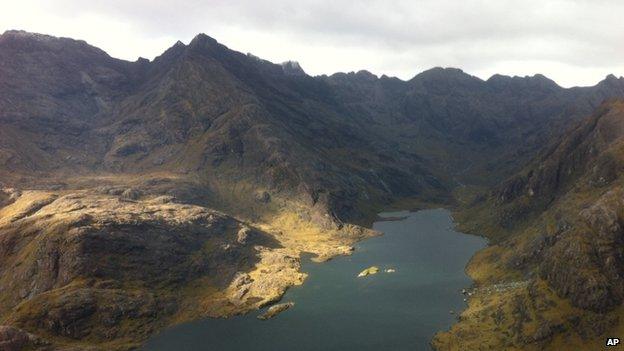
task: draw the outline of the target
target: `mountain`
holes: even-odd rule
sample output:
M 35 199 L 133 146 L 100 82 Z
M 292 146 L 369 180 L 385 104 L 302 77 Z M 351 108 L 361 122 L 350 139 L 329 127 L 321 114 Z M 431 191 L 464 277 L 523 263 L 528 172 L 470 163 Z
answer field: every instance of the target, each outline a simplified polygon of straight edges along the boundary
M 0 37 L 0 186 L 0 238 L 4 245 L 0 255 L 1 289 L 0 318 L 11 327 L 0 333 L 42 347 L 88 343 L 104 349 L 131 348 L 165 325 L 203 316 L 227 316 L 265 305 L 280 297 L 288 286 L 301 283 L 305 276 L 298 271 L 301 251 L 316 253 L 319 260 L 350 252 L 352 243 L 376 233 L 358 225 L 370 224 L 378 210 L 398 203 L 402 206 L 454 205 L 456 189 L 489 186 L 521 169 L 541 148 L 610 97 L 624 97 L 624 79 L 610 76 L 594 87 L 564 89 L 543 76 L 523 77 L 495 76 L 485 81 L 452 68 L 434 68 L 405 81 L 364 71 L 311 77 L 295 62 L 276 64 L 231 50 L 206 35 L 197 35 L 189 44 L 177 43 L 153 60 L 121 61 L 82 41 L 9 30 Z
M 605 101 L 595 112 L 541 151 L 524 169 L 504 182 L 487 197 L 479 199 L 458 218 L 468 229 L 486 228 L 486 234 L 496 243 L 473 258 L 469 272 L 476 277 L 478 286 L 511 287 L 494 292 L 477 294 L 468 311 L 450 333 L 439 336 L 439 349 L 455 349 L 449 346 L 459 337 L 468 345 L 484 345 L 482 338 L 465 340 L 461 330 L 473 328 L 475 323 L 487 330 L 489 346 L 516 349 L 557 350 L 573 344 L 580 348 L 593 348 L 596 341 L 622 332 L 621 318 L 624 295 L 622 236 L 624 183 L 624 100 Z M 527 285 L 529 289 L 517 289 Z
M 304 75 L 286 74 L 281 66 L 231 51 L 205 35 L 198 35 L 188 46 L 178 43 L 152 62 L 123 63 L 110 58 L 102 52 L 90 49 L 97 58 L 79 56 L 71 51 L 81 44 L 71 41 L 63 52 L 71 56 L 72 68 L 61 66 L 50 79 L 50 91 L 42 92 L 19 81 L 37 82 L 42 70 L 48 70 L 57 55 L 49 42 L 62 46 L 67 40 L 20 33 L 7 33 L 1 41 L 3 55 L 10 57 L 15 64 L 4 67 L 7 85 L 3 86 L 2 122 L 8 136 L 3 147 L 6 178 L 27 177 L 33 172 L 52 173 L 66 180 L 66 173 L 85 175 L 104 172 L 120 174 L 167 172 L 197 176 L 217 189 L 243 183 L 266 188 L 306 203 L 319 204 L 324 213 L 338 212 L 343 219 L 356 214 L 351 208 L 355 194 L 368 187 L 372 196 L 383 197 L 393 190 L 400 193 L 419 191 L 437 193 L 442 186 L 420 166 L 421 161 L 400 155 L 387 155 L 405 160 L 401 165 L 370 145 L 367 133 L 343 115 L 324 83 Z M 32 55 L 49 64 L 25 68 L 21 41 L 27 41 Z M 398 188 L 388 175 L 402 178 L 405 184 Z M 205 193 L 206 184 L 200 184 L 201 190 L 191 195 Z M 414 169 L 418 169 L 419 179 L 411 179 Z M 28 183 L 31 179 L 19 179 L 18 183 Z M 33 133 L 22 138 L 21 133 Z M 10 84 L 20 85 L 15 90 Z
M 556 130 L 587 114 L 605 98 L 624 95 L 624 79 L 611 77 L 591 88 L 562 89 L 543 76 L 521 78 L 494 76 L 486 82 L 455 69 L 433 68 L 406 82 L 363 72 L 309 78 L 295 62 L 276 65 L 253 56 L 234 52 L 202 33 L 186 45 L 179 42 L 153 61 L 122 62 L 83 42 L 11 30 L 1 37 L 2 72 L 0 114 L 3 129 L 2 161 L 5 183 L 19 176 L 17 183 L 41 183 L 32 174 L 56 175 L 65 182 L 77 175 L 169 172 L 209 179 L 213 188 L 230 187 L 234 182 L 258 185 L 319 205 L 340 220 L 354 220 L 362 215 L 353 205 L 366 200 L 366 195 L 382 202 L 395 197 L 414 197 L 447 201 L 449 190 L 461 182 L 490 184 L 523 164 Z
M 461 183 L 492 185 L 526 163 L 557 131 L 566 129 L 572 121 L 587 115 L 607 97 L 622 96 L 622 79 L 608 78 L 594 87 L 563 89 L 550 80 L 540 75 L 532 77 L 508 77 L 497 75 L 486 81 L 468 75 L 457 69 L 434 68 L 418 75 L 408 82 L 386 77 L 377 80 L 364 78 L 363 72 L 353 75 L 336 74 L 330 78 L 338 88 L 338 93 L 355 115 L 368 116 L 370 122 L 385 126 L 384 132 L 402 148 L 411 150 L 421 157 L 431 160 L 437 172 L 446 176 L 451 175 Z

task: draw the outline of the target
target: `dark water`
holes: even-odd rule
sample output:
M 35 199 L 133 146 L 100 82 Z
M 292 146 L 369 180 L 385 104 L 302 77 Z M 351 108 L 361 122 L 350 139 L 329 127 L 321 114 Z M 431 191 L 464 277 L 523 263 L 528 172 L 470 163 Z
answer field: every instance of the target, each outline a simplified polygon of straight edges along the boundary
M 230 319 L 206 320 L 184 324 L 169 329 L 156 336 L 146 344 L 144 350 L 156 351 L 243 350 L 277 351 L 284 350 L 396 350 L 430 350 L 429 342 L 435 332 L 447 329 L 457 318 L 448 311 L 459 311 L 465 307 L 460 289 L 470 286 L 471 282 L 464 272 L 464 268 L 470 257 L 486 244 L 483 239 L 455 232 L 449 212 L 440 209 L 420 211 L 415 213 L 404 212 L 386 213 L 382 216 L 408 216 L 405 220 L 375 222 L 374 229 L 384 232 L 384 236 L 369 239 L 357 244 L 354 255 L 319 264 L 306 260 L 302 269 L 310 274 L 303 286 L 291 288 L 282 301 L 295 301 L 295 306 L 271 320 L 261 321 L 256 319 L 258 312 Z M 359 272 L 373 264 L 382 268 L 378 274 L 362 278 L 355 278 Z M 386 268 L 396 268 L 396 273 L 383 273 Z

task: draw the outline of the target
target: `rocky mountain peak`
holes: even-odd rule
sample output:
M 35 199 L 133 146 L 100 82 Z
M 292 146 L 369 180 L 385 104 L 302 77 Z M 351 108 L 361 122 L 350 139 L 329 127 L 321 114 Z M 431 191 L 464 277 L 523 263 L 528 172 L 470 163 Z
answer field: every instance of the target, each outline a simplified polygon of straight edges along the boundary
M 617 80 L 618 78 L 613 74 L 608 74 L 605 78 L 605 80 Z
M 560 86 L 556 82 L 541 74 L 536 74 L 532 76 L 511 76 L 496 74 L 489 78 L 486 82 L 489 86 L 498 89 L 525 89 L 529 88 L 532 89 L 547 90 L 560 89 Z
M 94 55 L 102 57 L 110 57 L 107 53 L 100 49 L 89 44 L 83 40 L 79 40 L 62 37 L 57 37 L 49 35 L 18 30 L 6 30 L 0 37 L 0 44 L 13 50 L 22 52 L 37 51 L 46 51 L 57 52 L 71 50 L 73 55 L 84 56 Z
M 25 41 L 44 43 L 52 43 L 62 41 L 68 41 L 84 43 L 87 44 L 81 40 L 77 40 L 66 38 L 61 38 L 50 35 L 37 33 L 28 32 L 24 30 L 17 30 L 11 29 L 4 32 L 0 37 L 0 41 L 18 41 L 27 42 Z
M 452 81 L 456 82 L 463 81 L 482 81 L 478 78 L 470 75 L 466 73 L 462 70 L 457 68 L 451 68 L 435 67 L 428 70 L 422 72 L 410 80 L 410 82 L 426 81 L 429 82 L 441 82 L 445 81 L 449 82 Z
M 616 86 L 620 85 L 624 86 L 624 77 L 619 77 L 619 78 L 613 74 L 609 74 L 598 84 L 601 85 L 609 85 Z
M 53 41 L 59 39 L 53 36 L 42 34 L 29 32 L 22 30 L 6 30 L 0 37 L 0 38 L 5 39 L 13 39 L 45 41 Z
M 328 77 L 329 79 L 334 80 L 346 81 L 367 82 L 371 82 L 375 81 L 379 79 L 376 75 L 366 70 L 362 70 L 354 72 L 352 71 L 347 73 L 339 72 L 335 73 Z
M 200 33 L 193 38 L 189 44 L 190 49 L 191 48 L 197 48 L 215 46 L 219 44 L 215 39 L 203 33 Z M 178 44 L 177 42 L 176 45 Z
M 357 72 L 356 71 L 355 76 L 361 79 L 368 80 L 377 80 L 378 78 L 376 75 L 366 70 L 361 70 Z
M 286 61 L 281 64 L 283 70 L 286 75 L 293 75 L 298 76 L 307 75 L 300 65 L 297 61 Z
M 423 88 L 431 92 L 441 93 L 445 94 L 451 91 L 455 91 L 458 89 L 462 89 L 477 90 L 481 89 L 484 83 L 480 78 L 467 74 L 462 69 L 452 68 L 434 67 L 417 75 L 408 82 L 410 86 Z
M 537 82 L 540 84 L 547 86 L 555 87 L 559 87 L 559 86 L 556 82 L 549 78 L 539 73 L 527 78 L 531 81 Z
M 185 52 L 187 47 L 185 44 L 178 40 L 175 44 L 166 50 L 160 55 L 155 58 L 153 62 L 160 62 L 169 61 L 179 56 Z
M 445 67 L 434 67 L 424 71 L 417 75 L 416 77 L 453 77 L 468 76 L 463 70 L 457 68 Z

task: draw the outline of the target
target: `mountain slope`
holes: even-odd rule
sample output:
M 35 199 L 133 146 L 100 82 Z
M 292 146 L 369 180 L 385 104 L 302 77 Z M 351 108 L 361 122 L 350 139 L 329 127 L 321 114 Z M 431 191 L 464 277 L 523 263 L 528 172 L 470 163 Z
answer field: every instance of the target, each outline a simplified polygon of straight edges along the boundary
M 606 98 L 624 95 L 624 80 L 609 77 L 595 87 L 563 89 L 550 80 L 540 75 L 522 78 L 496 75 L 486 81 L 465 74 L 461 70 L 435 68 L 418 75 L 408 82 L 386 77 L 366 79 L 364 71 L 354 75 L 337 74 L 327 79 L 334 85 L 341 100 L 346 101 L 353 114 L 367 116 L 367 122 L 382 127 L 385 138 L 394 140 L 398 147 L 430 160 L 439 173 L 447 175 L 452 174 L 462 183 L 493 185 L 526 163 L 548 140 L 575 120 L 592 112 Z
M 593 115 L 584 119 L 555 143 L 545 149 L 521 172 L 507 181 L 491 194 L 488 199 L 463 213 L 458 219 L 470 228 L 488 228 L 486 233 L 497 243 L 474 257 L 468 271 L 477 278 L 479 291 L 492 284 L 503 285 L 521 281 L 528 289 L 507 289 L 488 294 L 478 293 L 459 325 L 452 329 L 450 334 L 442 334 L 437 341 L 441 349 L 447 348 L 460 333 L 478 321 L 479 325 L 500 325 L 487 333 L 492 347 L 503 345 L 519 349 L 560 349 L 564 342 L 593 349 L 609 335 L 619 335 L 624 328 L 620 322 L 624 297 L 622 237 L 622 223 L 624 187 L 624 100 L 611 100 L 599 107 Z M 513 335 L 504 335 L 504 323 L 514 323 Z M 496 318 L 487 314 L 499 310 Z
M 292 75 L 285 67 L 229 50 L 206 35 L 198 35 L 188 46 L 179 42 L 153 61 L 123 62 L 81 42 L 10 30 L 2 36 L 3 76 L 1 111 L 5 135 L 2 155 L 6 179 L 39 171 L 76 174 L 170 172 L 195 176 L 212 184 L 214 194 L 234 183 L 254 184 L 305 202 L 323 202 L 324 210 L 343 220 L 360 218 L 362 209 L 352 205 L 364 202 L 386 202 L 391 198 L 408 197 L 448 202 L 450 190 L 459 183 L 488 184 L 520 166 L 556 129 L 589 112 L 606 97 L 624 96 L 624 80 L 611 77 L 592 88 L 563 89 L 544 77 L 514 78 L 495 76 L 486 82 L 454 69 L 432 69 L 407 82 L 362 72 L 314 78 L 303 74 Z M 44 90 L 33 83 L 45 76 Z

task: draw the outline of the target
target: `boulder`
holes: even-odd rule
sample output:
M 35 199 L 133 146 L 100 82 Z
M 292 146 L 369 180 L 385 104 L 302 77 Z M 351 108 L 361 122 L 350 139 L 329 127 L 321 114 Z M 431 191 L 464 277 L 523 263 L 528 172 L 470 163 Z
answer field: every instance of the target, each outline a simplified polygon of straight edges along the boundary
M 249 227 L 244 226 L 238 231 L 237 236 L 237 242 L 240 244 L 246 244 L 250 238 L 252 231 Z
M 121 198 L 127 200 L 137 200 L 141 197 L 141 193 L 139 190 L 132 188 L 128 188 L 121 194 Z
M 372 266 L 362 271 L 358 274 L 358 277 L 364 277 L 370 275 L 377 274 L 379 271 L 379 267 L 375 266 Z
M 270 194 L 266 191 L 261 191 L 263 192 L 258 192 L 255 197 L 256 201 L 260 202 L 265 204 L 270 202 L 271 198 Z
M 277 304 L 270 307 L 263 313 L 258 316 L 257 318 L 261 320 L 266 320 L 270 319 L 294 306 L 294 302 L 286 302 L 288 303 Z

